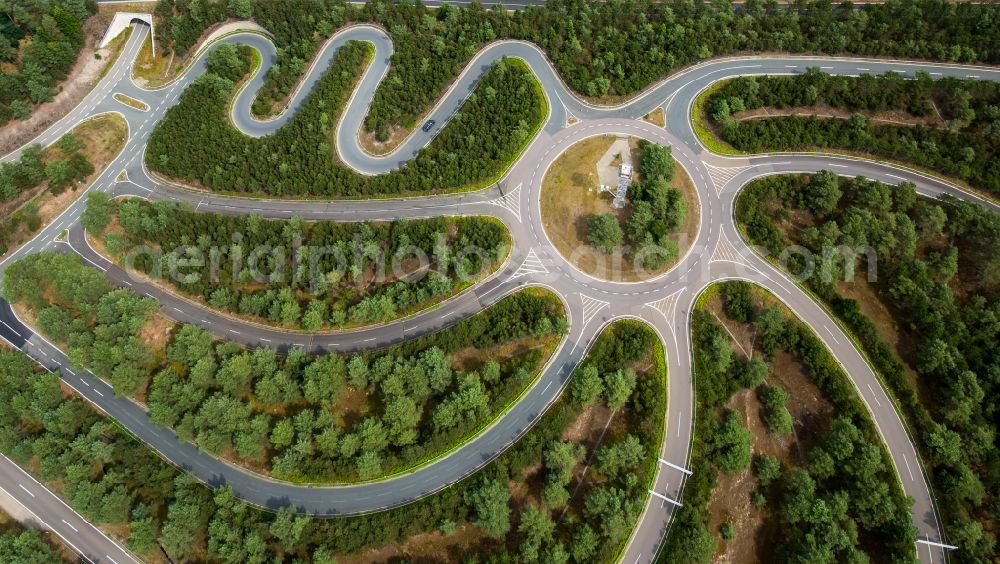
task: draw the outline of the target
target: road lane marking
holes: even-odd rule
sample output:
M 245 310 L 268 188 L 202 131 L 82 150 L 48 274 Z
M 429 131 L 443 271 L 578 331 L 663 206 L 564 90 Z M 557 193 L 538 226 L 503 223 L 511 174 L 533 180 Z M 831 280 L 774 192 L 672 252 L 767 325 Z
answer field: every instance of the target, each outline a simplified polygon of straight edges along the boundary
M 692 471 L 682 467 L 674 464 L 664 459 L 660 458 L 659 461 L 660 463 L 680 471 L 688 475 L 693 475 Z
M 29 495 L 33 498 L 35 497 L 35 494 L 34 494 L 28 490 L 25 486 L 19 483 L 18 486 Z
M 839 345 L 840 343 L 833 332 L 829 327 L 829 326 L 824 325 L 824 328 L 834 341 Z
M 958 549 L 958 546 L 950 545 L 935 541 L 932 541 L 928 539 L 917 539 L 917 543 L 926 545 L 931 547 L 935 547 L 942 548 L 949 550 L 954 550 Z
M 903 459 L 911 481 L 915 480 L 910 467 L 910 466 L 907 459 L 905 455 L 900 455 Z
M 678 507 L 683 507 L 683 504 L 672 499 L 653 490 L 649 490 L 649 493 Z
M 65 525 L 69 527 L 75 532 L 79 533 L 78 529 L 77 529 L 72 525 L 65 520 L 63 519 L 61 519 L 61 520 Z
M 874 398 L 877 404 L 880 409 L 882 407 L 880 402 L 870 383 L 866 385 Z

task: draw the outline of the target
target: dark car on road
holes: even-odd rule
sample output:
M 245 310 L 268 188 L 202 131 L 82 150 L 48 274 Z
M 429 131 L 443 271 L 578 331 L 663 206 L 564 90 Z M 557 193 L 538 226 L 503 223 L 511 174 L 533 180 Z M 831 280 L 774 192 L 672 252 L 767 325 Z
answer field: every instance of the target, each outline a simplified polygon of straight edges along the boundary
M 424 132 L 428 132 L 432 129 L 436 122 L 435 120 L 429 120 L 423 125 L 422 129 Z

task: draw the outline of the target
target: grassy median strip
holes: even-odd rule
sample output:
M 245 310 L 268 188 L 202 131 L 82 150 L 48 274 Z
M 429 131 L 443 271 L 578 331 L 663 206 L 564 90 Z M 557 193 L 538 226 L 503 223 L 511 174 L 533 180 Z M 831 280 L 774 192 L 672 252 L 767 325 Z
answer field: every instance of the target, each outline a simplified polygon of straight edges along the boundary
M 123 104 L 143 112 L 149 111 L 149 106 L 141 101 L 121 93 L 114 93 L 113 96 L 115 100 Z

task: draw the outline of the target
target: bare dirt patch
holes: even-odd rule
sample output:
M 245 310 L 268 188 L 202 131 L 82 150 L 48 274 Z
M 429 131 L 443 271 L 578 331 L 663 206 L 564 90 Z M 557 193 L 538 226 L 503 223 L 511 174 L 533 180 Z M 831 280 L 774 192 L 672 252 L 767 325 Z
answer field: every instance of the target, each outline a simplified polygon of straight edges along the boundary
M 347 424 L 352 424 L 361 420 L 371 409 L 369 393 L 363 389 L 358 389 L 351 386 L 345 386 L 339 396 L 337 403 L 332 406 L 330 410 L 334 416 L 340 418 Z
M 515 339 L 493 347 L 487 348 L 468 347 L 451 354 L 453 369 L 467 372 L 477 370 L 487 361 L 491 359 L 498 362 L 523 354 L 531 349 L 542 349 L 543 357 L 547 358 L 551 353 L 552 348 L 558 343 L 558 338 L 552 335 L 544 337 L 535 337 L 531 336 Z
M 176 326 L 176 322 L 160 313 L 153 313 L 147 320 L 146 324 L 139 330 L 139 338 L 148 346 L 151 353 L 156 356 L 161 358 L 165 358 L 166 352 L 166 347 L 170 340 L 173 330 Z
M 711 516 L 708 529 L 716 538 L 716 551 L 714 557 L 715 563 L 743 563 L 756 562 L 756 540 L 757 532 L 763 524 L 763 513 L 755 508 L 751 503 L 751 495 L 757 488 L 757 480 L 750 469 L 736 474 L 719 473 L 716 486 L 712 491 L 712 496 L 707 506 Z M 722 523 L 730 522 L 735 531 L 735 538 L 728 542 L 721 539 L 719 531 Z
M 922 125 L 927 127 L 942 128 L 948 126 L 938 114 L 933 114 L 925 116 L 916 116 L 904 111 L 895 110 L 878 112 L 862 111 L 856 112 L 823 104 L 818 104 L 814 106 L 781 108 L 767 107 L 735 113 L 732 117 L 739 121 L 791 116 L 848 119 L 855 113 L 865 116 L 872 123 L 909 126 Z
M 645 115 L 642 119 L 660 127 L 665 127 L 666 123 L 665 116 L 665 112 L 662 107 L 658 107 L 650 113 Z
M 592 447 L 596 445 L 605 427 L 611 419 L 613 412 L 604 404 L 598 402 L 589 405 L 577 416 L 576 420 L 563 431 L 562 440 L 577 442 Z
M 752 433 L 751 449 L 755 455 L 764 454 L 775 457 L 786 467 L 801 464 L 808 447 L 826 427 L 835 414 L 832 406 L 806 373 L 800 361 L 784 351 L 778 351 L 768 362 L 771 368 L 765 385 L 780 387 L 788 393 L 787 408 L 793 419 L 793 434 L 786 436 L 777 436 L 769 433 L 760 416 L 761 407 L 756 390 L 740 390 L 731 397 L 725 406 L 742 414 L 744 424 Z M 708 509 L 711 514 L 709 529 L 717 538 L 715 562 L 744 563 L 763 561 L 771 554 L 771 549 L 781 538 L 782 533 L 779 526 L 770 518 L 767 508 L 758 509 L 751 504 L 752 496 L 759 486 L 751 468 L 746 471 L 732 475 L 719 472 L 717 485 L 708 504 Z M 726 328 L 735 343 L 749 351 L 753 343 L 754 331 L 752 325 L 737 322 L 725 316 L 720 295 L 714 294 L 706 302 L 706 307 Z M 767 293 L 757 290 L 754 295 L 759 305 L 768 306 L 781 304 Z M 736 533 L 732 541 L 726 541 L 721 538 L 720 527 L 728 521 Z
M 625 256 L 625 248 L 607 255 L 587 243 L 587 222 L 593 216 L 608 212 L 614 213 L 622 223 L 631 213 L 630 204 L 620 209 L 613 207 L 610 193 L 600 193 L 597 163 L 618 137 L 610 135 L 588 138 L 574 145 L 557 158 L 546 173 L 541 194 L 541 213 L 546 234 L 564 258 L 588 275 L 615 281 L 633 282 L 652 278 L 672 268 L 677 258 L 655 271 L 645 272 Z M 669 237 L 679 246 L 678 257 L 683 257 L 696 237 L 700 218 L 699 202 L 693 184 L 683 167 L 677 165 L 670 186 L 681 191 L 688 207 L 683 226 Z M 637 151 L 638 140 L 630 137 L 629 141 L 633 154 Z
M 163 53 L 159 46 L 154 53 L 151 39 L 145 42 L 139 52 L 132 70 L 132 75 L 136 83 L 147 88 L 153 88 L 161 86 L 174 78 L 183 65 L 179 63 L 174 65 L 174 55 L 172 51 L 168 55 Z
M 393 126 L 389 131 L 389 137 L 384 141 L 378 141 L 376 132 L 371 132 L 362 130 L 358 135 L 359 143 L 364 150 L 370 154 L 379 156 L 387 154 L 391 152 L 396 148 L 406 139 L 413 130 L 412 128 L 406 128 L 399 126 Z
M 357 554 L 337 555 L 337 562 L 347 564 L 378 563 L 402 561 L 407 562 L 464 562 L 471 550 L 480 546 L 484 536 L 475 526 L 464 524 L 459 526 L 448 536 L 439 531 L 414 535 L 404 542 L 391 544 Z

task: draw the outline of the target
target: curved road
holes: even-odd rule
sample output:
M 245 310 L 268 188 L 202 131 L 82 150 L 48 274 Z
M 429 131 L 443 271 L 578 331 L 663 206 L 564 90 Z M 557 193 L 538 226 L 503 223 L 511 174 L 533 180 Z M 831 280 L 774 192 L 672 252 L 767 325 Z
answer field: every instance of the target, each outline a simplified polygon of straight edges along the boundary
M 833 74 L 927 71 L 936 77 L 953 76 L 1000 80 L 998 69 L 923 63 L 811 57 L 745 57 L 710 61 L 670 76 L 620 107 L 596 107 L 570 93 L 541 51 L 529 43 L 506 41 L 490 44 L 475 57 L 427 115 L 439 125 L 427 134 L 418 129 L 390 154 L 377 157 L 364 153 L 357 138 L 373 94 L 388 67 L 392 46 L 384 32 L 371 26 L 354 26 L 337 33 L 320 51 L 284 112 L 271 121 L 257 121 L 249 109 L 275 54 L 273 44 L 260 33 L 240 32 L 214 42 L 250 44 L 262 53 L 262 67 L 232 103 L 232 123 L 249 135 L 269 135 L 289 119 L 311 90 L 340 45 L 352 39 L 372 42 L 376 54 L 352 96 L 336 131 L 340 159 L 362 174 L 377 174 L 392 170 L 418 153 L 461 105 L 491 62 L 503 56 L 522 57 L 538 77 L 552 108 L 544 127 L 498 185 L 477 192 L 445 196 L 371 201 L 329 202 L 246 199 L 216 195 L 157 180 L 144 169 L 142 153 L 153 126 L 206 67 L 204 46 L 186 73 L 165 87 L 149 91 L 134 84 L 127 71 L 149 30 L 137 24 L 117 64 L 81 105 L 37 139 L 50 144 L 84 118 L 110 111 L 121 113 L 130 126 L 126 146 L 89 189 L 106 190 L 116 195 L 188 202 L 203 211 L 312 219 L 352 220 L 478 214 L 499 217 L 509 228 L 515 247 L 499 272 L 434 309 L 391 324 L 347 332 L 309 335 L 282 331 L 226 317 L 131 276 L 90 249 L 78 221 L 86 200 L 82 198 L 0 265 L 44 249 L 79 253 L 116 283 L 158 299 L 169 316 L 205 327 L 217 335 L 251 345 L 349 350 L 382 346 L 437 329 L 482 310 L 509 293 L 527 285 L 544 285 L 563 296 L 569 307 L 570 332 L 536 384 L 508 414 L 452 454 L 411 473 L 379 482 L 345 486 L 306 487 L 274 481 L 222 462 L 177 439 L 173 431 L 153 425 L 139 405 L 114 395 L 108 385 L 86 372 L 72 370 L 64 354 L 18 320 L 6 303 L 0 304 L 0 334 L 52 370 L 59 370 L 67 383 L 171 461 L 211 485 L 230 484 L 238 497 L 271 509 L 291 505 L 304 512 L 325 515 L 353 514 L 391 507 L 425 496 L 474 472 L 519 438 L 554 399 L 602 326 L 617 317 L 632 316 L 647 320 L 666 342 L 669 375 L 668 408 L 660 471 L 643 515 L 622 558 L 629 563 L 654 559 L 687 476 L 693 404 L 688 317 L 698 291 L 715 281 L 734 278 L 750 280 L 769 289 L 814 329 L 845 369 L 871 413 L 891 455 L 905 492 L 914 499 L 912 514 L 922 539 L 942 543 L 943 536 L 913 443 L 874 373 L 837 324 L 801 289 L 744 243 L 731 218 L 737 190 L 754 178 L 774 173 L 830 170 L 847 175 L 862 175 L 892 184 L 909 179 L 926 196 L 947 194 L 999 208 L 946 182 L 882 163 L 814 154 L 797 154 L 730 158 L 708 153 L 696 139 L 688 115 L 695 96 L 714 81 L 735 76 L 802 72 L 811 65 Z M 651 280 L 631 284 L 602 281 L 579 272 L 554 250 L 543 230 L 538 202 L 544 172 L 562 151 L 590 135 L 628 134 L 672 147 L 676 160 L 692 176 L 700 202 L 700 229 L 690 251 L 670 272 Z M 109 95 L 117 91 L 147 103 L 150 110 L 141 112 L 116 101 Z M 638 118 L 661 106 L 666 110 L 667 128 L 660 128 Z M 945 557 L 940 549 L 923 543 L 918 554 L 926 561 Z

